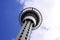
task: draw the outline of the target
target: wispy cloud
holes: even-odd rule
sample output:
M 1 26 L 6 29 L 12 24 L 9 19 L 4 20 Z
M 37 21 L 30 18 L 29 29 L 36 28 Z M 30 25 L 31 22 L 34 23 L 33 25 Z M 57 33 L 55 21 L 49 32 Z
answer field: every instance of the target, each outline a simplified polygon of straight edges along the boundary
M 56 40 L 57 37 L 60 36 L 59 33 L 60 35 L 60 31 L 57 29 L 60 29 L 59 25 L 60 27 L 60 18 L 59 20 L 60 14 L 60 5 L 58 4 L 60 4 L 59 0 L 19 0 L 17 1 L 21 4 L 24 4 L 24 8 L 29 7 L 33 7 L 39 10 L 41 13 L 43 17 L 43 22 L 41 26 L 42 27 L 40 27 L 37 29 L 33 31 L 32 30 L 31 39 L 29 40 Z M 55 1 L 55 5 L 54 3 Z

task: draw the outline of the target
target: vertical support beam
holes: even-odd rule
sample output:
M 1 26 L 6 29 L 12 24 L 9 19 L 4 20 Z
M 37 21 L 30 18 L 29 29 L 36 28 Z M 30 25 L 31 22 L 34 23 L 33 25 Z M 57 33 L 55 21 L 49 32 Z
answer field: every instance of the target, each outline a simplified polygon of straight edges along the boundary
M 27 21 L 26 20 L 23 24 L 23 25 L 18 35 L 16 40 L 21 40 L 22 34 L 21 36 L 22 32 L 23 30 L 24 32 L 23 28 L 24 30 L 26 25 L 27 25 Z
M 30 22 L 32 21 L 25 21 L 25 23 L 24 23 L 19 35 L 18 36 L 17 40 L 29 40 L 30 34 L 32 29 L 32 25 L 34 25 Z
M 29 32 L 28 35 L 27 39 L 28 38 L 27 40 L 30 40 L 30 36 L 32 29 L 32 27 L 33 23 L 31 23 L 28 29 Z

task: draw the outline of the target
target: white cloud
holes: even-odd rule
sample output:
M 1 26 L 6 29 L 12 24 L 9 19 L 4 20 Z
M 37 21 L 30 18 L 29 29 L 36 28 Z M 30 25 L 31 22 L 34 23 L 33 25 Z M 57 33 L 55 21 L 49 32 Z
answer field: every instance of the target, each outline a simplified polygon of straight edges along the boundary
M 21 4 L 23 4 L 25 1 L 26 0 L 16 0 Z
M 19 0 L 19 1 L 22 5 L 24 2 L 24 8 L 29 7 L 33 7 L 38 9 L 41 13 L 43 17 L 43 22 L 41 26 L 42 27 L 40 27 L 37 29 L 33 31 L 32 30 L 31 39 L 29 40 L 58 40 L 56 38 L 60 37 L 60 30 L 59 32 L 60 28 L 59 25 L 60 27 L 60 1 L 58 0 Z

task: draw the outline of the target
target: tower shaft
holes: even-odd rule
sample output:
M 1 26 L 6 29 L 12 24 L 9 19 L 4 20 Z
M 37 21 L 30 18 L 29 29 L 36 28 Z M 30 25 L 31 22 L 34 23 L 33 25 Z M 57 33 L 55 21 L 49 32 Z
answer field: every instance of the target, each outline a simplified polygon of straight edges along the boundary
M 29 40 L 30 34 L 32 30 L 32 25 L 34 24 L 30 21 L 25 21 L 21 30 L 19 35 L 18 40 Z
M 22 27 L 22 28 L 17 38 L 17 40 L 29 40 L 31 31 L 36 29 L 41 25 L 42 21 L 42 16 L 40 12 L 36 9 L 32 7 L 27 7 L 29 8 L 25 8 L 25 9 L 21 11 L 21 15 L 19 15 L 19 22 L 21 23 Z

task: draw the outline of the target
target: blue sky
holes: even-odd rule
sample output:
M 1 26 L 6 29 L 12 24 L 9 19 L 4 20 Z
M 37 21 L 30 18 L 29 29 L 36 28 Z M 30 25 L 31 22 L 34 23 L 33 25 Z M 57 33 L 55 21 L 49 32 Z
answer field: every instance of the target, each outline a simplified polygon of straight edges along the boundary
M 26 0 L 28 1 L 24 0 L 0 0 L 0 40 L 15 40 L 17 36 L 19 31 L 20 31 L 21 27 L 20 23 L 19 25 L 19 19 L 18 21 L 19 13 L 22 11 L 20 10 L 24 10 L 22 9 L 28 7 L 33 7 L 39 10 L 41 13 L 43 17 L 43 21 L 41 26 L 37 29 L 33 31 L 32 31 L 30 40 L 60 40 L 60 0 Z
M 23 7 L 23 5 L 21 5 L 21 4 L 16 1 L 18 0 L 0 0 L 0 5 L 1 3 L 0 8 L 0 40 L 11 40 L 15 39 L 18 34 L 18 31 L 20 31 L 21 27 L 19 23 L 18 16 L 19 18 L 19 14 Z

